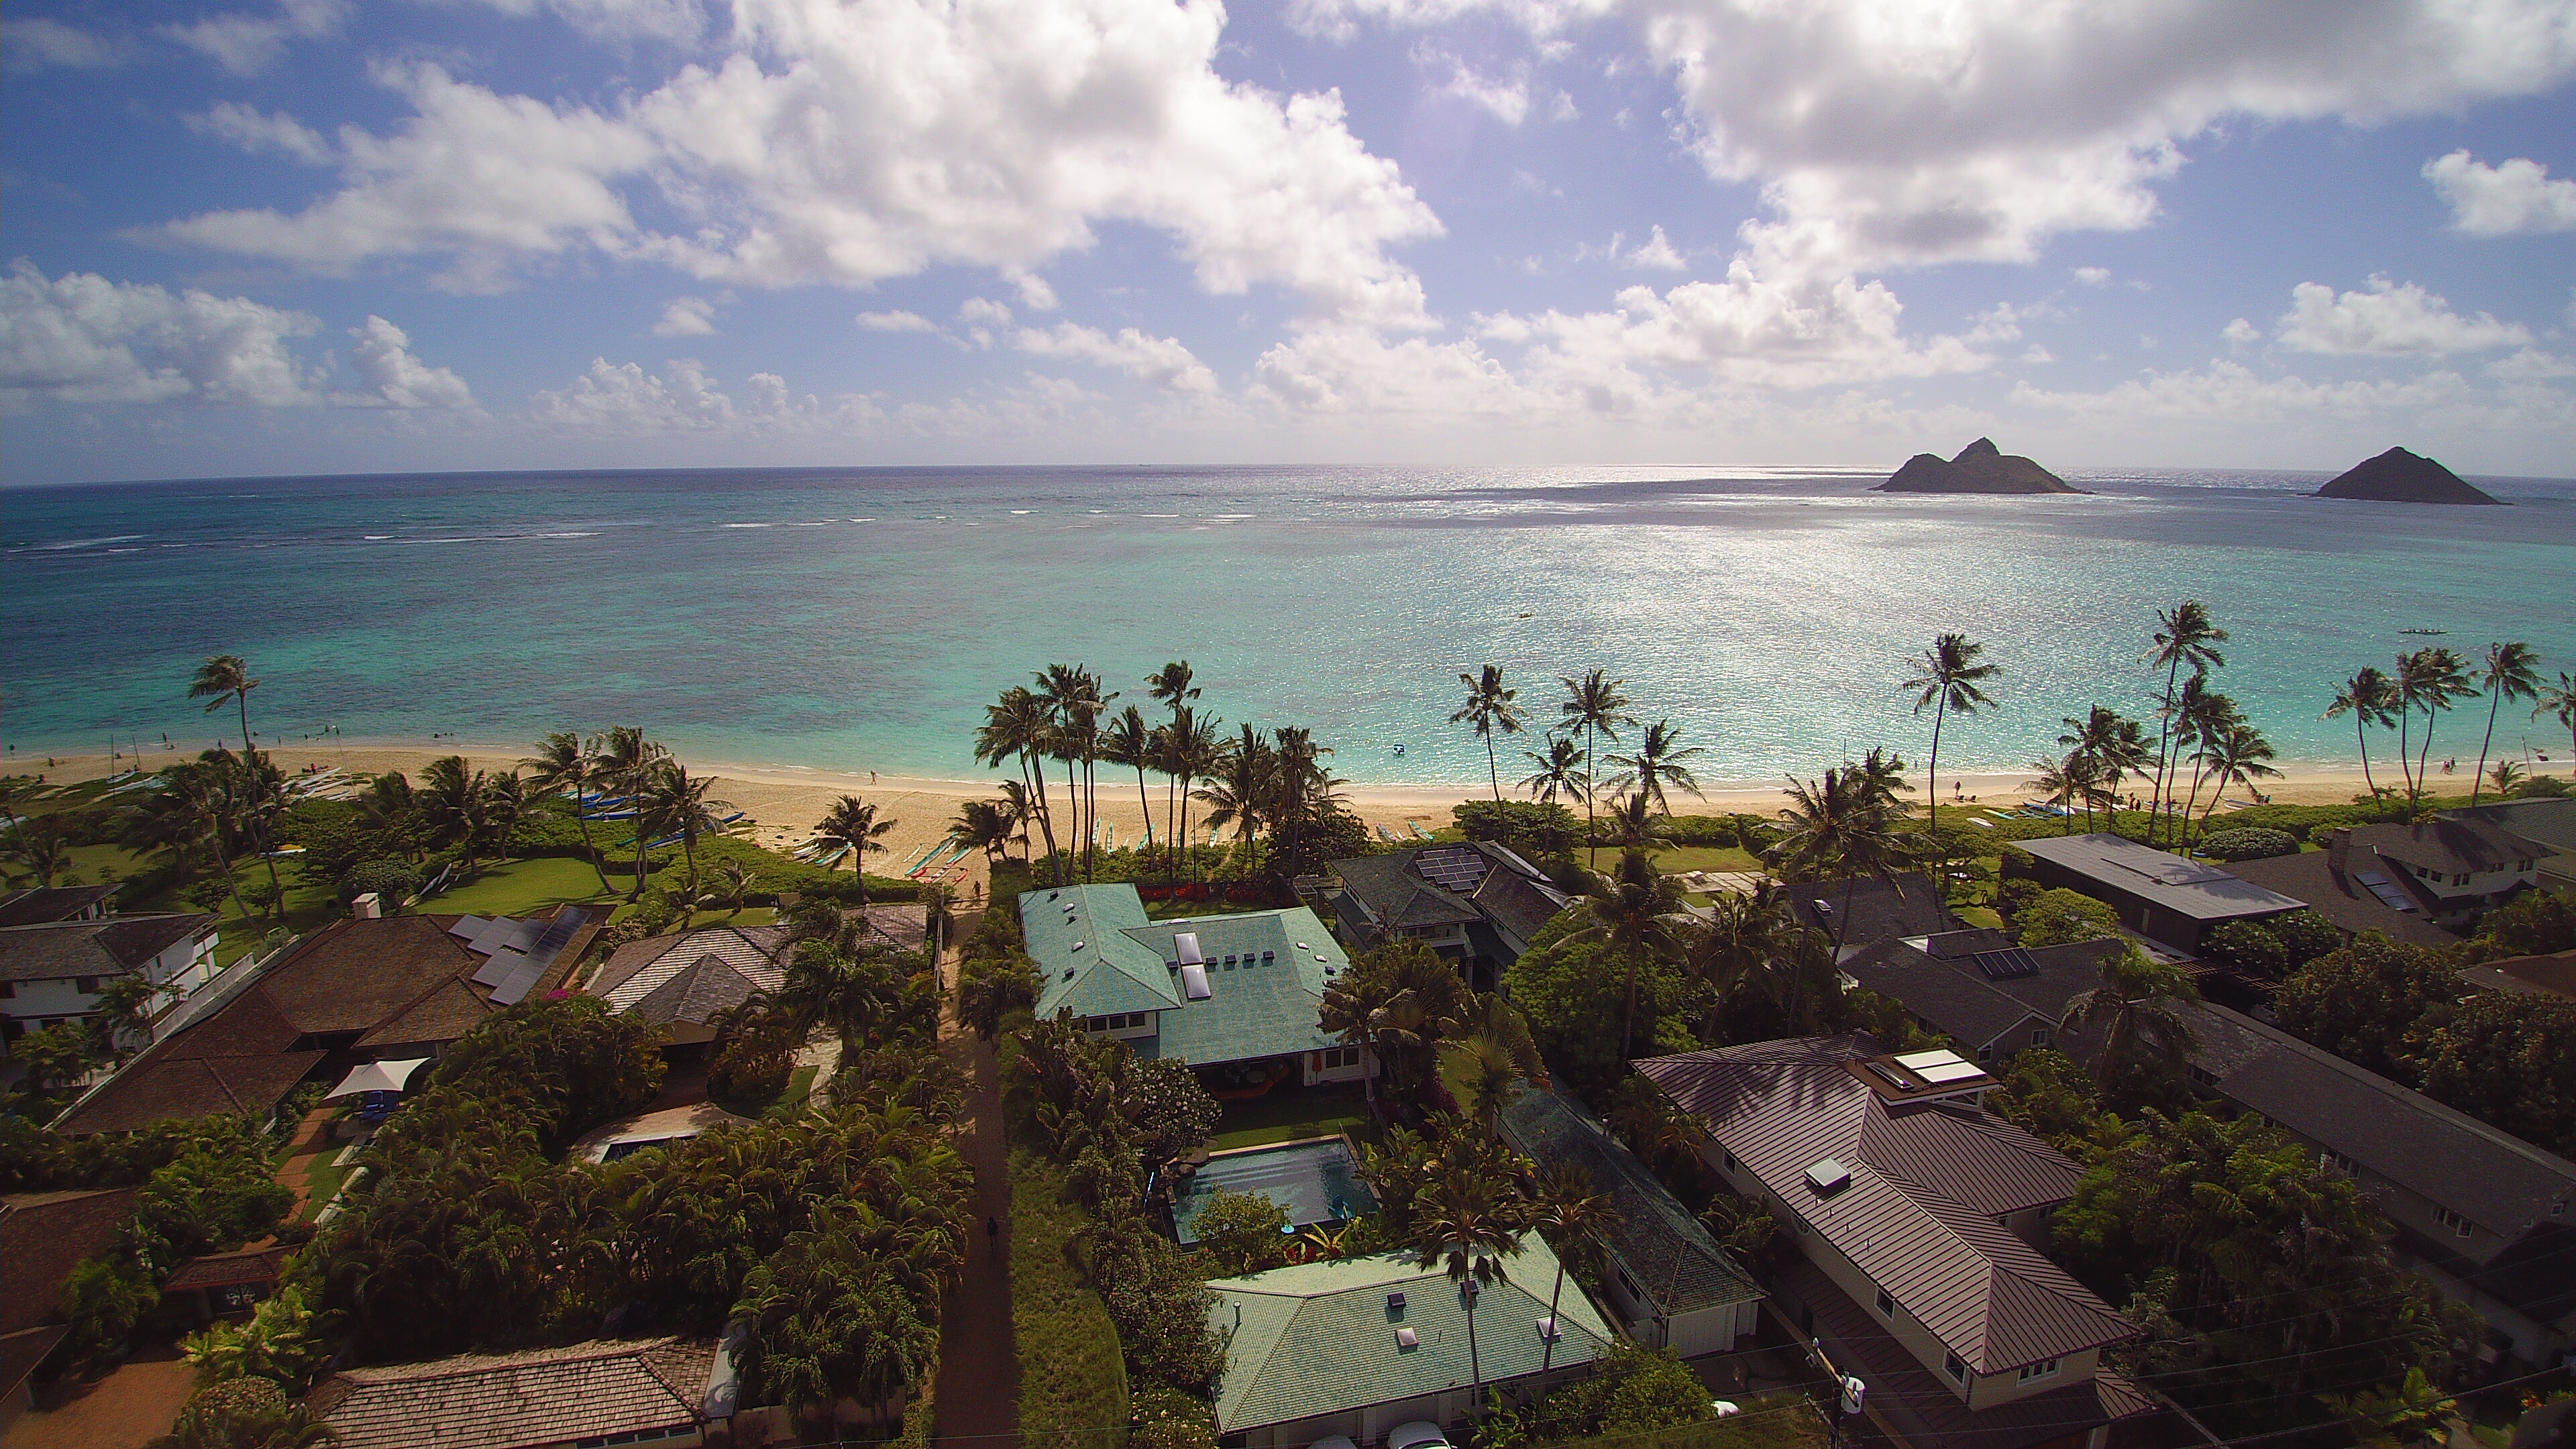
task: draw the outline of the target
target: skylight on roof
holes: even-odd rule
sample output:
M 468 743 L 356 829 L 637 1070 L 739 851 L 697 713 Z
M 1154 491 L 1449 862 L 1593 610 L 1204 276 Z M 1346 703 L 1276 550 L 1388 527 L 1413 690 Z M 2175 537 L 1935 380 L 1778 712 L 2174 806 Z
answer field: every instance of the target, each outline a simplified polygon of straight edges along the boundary
M 1198 934 L 1194 932 L 1180 932 L 1175 935 L 1174 944 L 1177 956 L 1184 968 L 1203 965 L 1206 959 L 1202 951 Z
M 1204 963 L 1194 961 L 1183 964 L 1181 970 L 1185 999 L 1192 1001 L 1203 1001 L 1212 999 L 1213 991 Z

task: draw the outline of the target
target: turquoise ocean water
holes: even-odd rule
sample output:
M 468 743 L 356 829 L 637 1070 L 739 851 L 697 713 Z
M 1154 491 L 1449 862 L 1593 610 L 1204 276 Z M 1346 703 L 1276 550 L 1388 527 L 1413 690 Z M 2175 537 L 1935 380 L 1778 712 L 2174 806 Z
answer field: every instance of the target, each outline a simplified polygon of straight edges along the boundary
M 352 739 L 520 742 L 553 728 L 632 723 L 703 759 L 964 778 L 981 706 L 1049 661 L 1086 662 L 1153 714 L 1141 681 L 1167 659 L 1187 657 L 1225 725 L 1307 723 L 1353 781 L 1451 783 L 1484 778 L 1482 747 L 1449 722 L 1461 670 L 1496 661 L 1552 717 L 1561 675 L 1600 665 L 1625 678 L 1641 715 L 1680 723 L 1708 781 L 1773 781 L 1884 742 L 1919 761 L 1926 730 L 1897 695 L 1907 658 L 1948 628 L 1986 641 L 2000 707 L 1944 733 L 1944 770 L 2021 767 L 2093 701 L 2143 714 L 2150 682 L 2138 659 L 2159 603 L 2201 597 L 2234 636 L 2222 681 L 2290 761 L 2351 761 L 2350 724 L 2318 721 L 2336 680 L 2424 641 L 2399 631 L 2432 627 L 2467 654 L 2500 637 L 2530 640 L 2551 670 L 2576 669 L 2576 482 L 2483 479 L 2511 508 L 2425 508 L 2309 500 L 2321 475 L 2245 472 L 2068 474 L 2090 497 L 1898 498 L 1867 492 L 1880 474 L 1772 470 L 1171 468 L 402 475 L 19 489 L 0 494 L 0 732 L 20 768 L 31 751 L 100 751 L 112 737 L 201 747 L 220 727 L 183 695 L 195 661 L 219 650 L 246 654 L 265 683 L 253 699 L 262 733 L 293 740 L 328 723 Z M 2513 706 L 2497 728 L 2498 751 L 2567 750 L 2567 736 Z M 2445 722 L 2436 754 L 2474 757 L 2484 709 Z

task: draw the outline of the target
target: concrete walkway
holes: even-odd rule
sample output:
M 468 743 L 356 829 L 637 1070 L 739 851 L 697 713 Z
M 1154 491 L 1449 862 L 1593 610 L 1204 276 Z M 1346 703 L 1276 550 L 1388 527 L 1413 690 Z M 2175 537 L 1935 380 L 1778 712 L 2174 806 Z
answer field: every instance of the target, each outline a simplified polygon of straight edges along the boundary
M 1009 1275 L 1010 1243 L 1010 1194 L 998 1065 L 992 1051 L 955 1021 L 952 996 L 942 1012 L 943 1050 L 970 1078 L 960 1149 L 974 1170 L 976 1181 L 975 1219 L 961 1285 L 945 1304 L 940 1369 L 934 1390 L 935 1443 L 967 1449 L 1002 1449 L 1016 1441 L 1018 1376 Z M 983 1227 L 988 1220 L 1000 1221 L 999 1236 L 988 1236 Z M 971 921 L 957 933 L 961 940 L 971 928 Z

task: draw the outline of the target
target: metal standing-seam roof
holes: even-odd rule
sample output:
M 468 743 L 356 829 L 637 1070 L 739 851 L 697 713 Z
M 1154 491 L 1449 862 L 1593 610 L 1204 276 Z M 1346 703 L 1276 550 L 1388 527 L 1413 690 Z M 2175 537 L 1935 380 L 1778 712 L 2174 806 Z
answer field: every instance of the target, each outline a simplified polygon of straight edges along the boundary
M 1503 1138 L 1545 1169 L 1572 1162 L 1589 1172 L 1595 1192 L 1608 1196 L 1618 1212 L 1618 1222 L 1600 1234 L 1606 1246 L 1666 1315 L 1758 1299 L 1762 1290 L 1655 1176 L 1580 1106 L 1546 1087 L 1524 1086 L 1500 1114 Z
M 2190 860 L 2109 833 L 2023 839 L 2010 842 L 2014 848 L 2191 920 L 2205 922 L 2278 914 L 2301 907 L 2301 901 L 2258 886 L 2210 863 Z
M 1469 1387 L 1471 1366 L 1464 1298 L 1439 1266 L 1421 1268 L 1411 1254 L 1395 1253 L 1286 1267 L 1208 1283 L 1218 1300 L 1209 1321 L 1230 1342 L 1214 1406 L 1222 1434 Z M 1486 1384 L 1538 1373 L 1544 1360 L 1559 1368 L 1587 1363 L 1608 1353 L 1614 1333 L 1569 1274 L 1557 1306 L 1560 1335 L 1551 1358 L 1540 1335 L 1558 1262 L 1537 1234 L 1527 1234 L 1518 1253 L 1501 1260 L 1503 1274 L 1476 1297 L 1476 1347 Z M 1419 1346 L 1402 1347 L 1397 1330 L 1412 1329 Z M 1402 1310 L 1390 1308 L 1387 1295 L 1400 1292 L 1406 1300 Z
M 1995 1220 L 1999 1214 L 2066 1201 L 2080 1175 L 2072 1163 L 2017 1127 L 1991 1118 L 1971 1102 L 1935 1101 L 1892 1109 L 1849 1065 L 1880 1054 L 1874 1041 L 1858 1035 L 1768 1042 L 1638 1062 L 1638 1070 L 1709 1127 L 1712 1137 L 1840 1253 L 1981 1374 L 1994 1373 L 2131 1338 L 2135 1330 L 2109 1306 Z M 1828 1159 L 1849 1169 L 1849 1185 L 1825 1196 L 1809 1187 L 1808 1169 Z
M 343 1449 L 401 1449 L 429 1443 L 445 1449 L 509 1449 L 696 1426 L 717 1355 L 714 1343 L 668 1339 L 599 1341 L 514 1354 L 462 1356 L 428 1362 L 353 1369 L 328 1379 L 312 1394 L 311 1403 Z

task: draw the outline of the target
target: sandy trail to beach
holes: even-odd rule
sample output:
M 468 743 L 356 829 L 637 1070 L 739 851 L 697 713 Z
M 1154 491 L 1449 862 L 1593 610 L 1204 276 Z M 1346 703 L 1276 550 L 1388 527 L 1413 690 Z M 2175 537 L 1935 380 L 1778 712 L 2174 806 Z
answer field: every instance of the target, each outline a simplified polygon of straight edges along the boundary
M 978 778 L 936 779 L 810 769 L 747 767 L 719 760 L 682 757 L 692 773 L 716 777 L 709 794 L 748 813 L 757 823 L 752 835 L 762 844 L 783 849 L 803 843 L 836 797 L 853 793 L 878 806 L 880 818 L 895 821 L 883 855 L 871 856 L 871 870 L 895 874 L 945 834 L 963 802 L 999 795 L 1000 772 Z M 334 767 L 361 778 L 398 769 L 417 780 L 430 760 L 461 753 L 476 770 L 501 771 L 519 767 L 521 754 L 502 746 L 417 743 L 291 744 L 272 746 L 277 765 L 291 773 Z M 1463 799 L 1491 793 L 1462 786 L 1354 785 L 1346 787 L 1345 799 L 1361 820 L 1408 840 L 1412 822 L 1432 830 L 1451 823 L 1451 809 Z M 2264 793 L 2278 803 L 2324 804 L 2349 802 L 2365 788 L 2359 768 L 2291 767 L 2281 779 L 2263 781 Z M 1102 766 L 1097 771 L 1097 803 L 1115 844 L 1131 845 L 1142 837 L 1144 818 L 1133 770 Z M 1775 814 L 1788 802 L 1784 783 L 1714 782 L 1698 801 L 1674 800 L 1676 812 Z M 2019 804 L 2032 798 L 2029 773 L 1943 774 L 1942 803 Z M 131 766 L 133 756 L 115 762 L 101 755 L 28 758 L 13 756 L 12 769 L 59 783 L 99 777 Z M 1166 782 L 1150 775 L 1145 786 L 1158 833 L 1165 827 Z M 2437 790 L 2465 789 L 2470 765 L 2464 761 L 2453 776 L 2433 772 Z M 1061 769 L 1049 786 L 1060 829 L 1066 820 Z M 180 755 L 147 750 L 141 761 L 151 767 Z M 2565 777 L 2570 766 L 2560 759 L 2545 769 Z M 1204 838 L 1193 809 L 1191 832 Z

